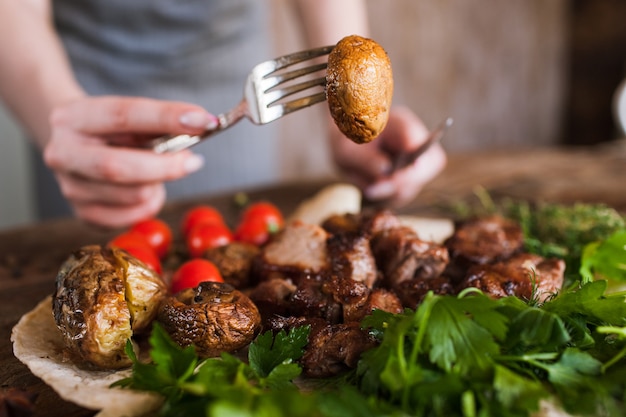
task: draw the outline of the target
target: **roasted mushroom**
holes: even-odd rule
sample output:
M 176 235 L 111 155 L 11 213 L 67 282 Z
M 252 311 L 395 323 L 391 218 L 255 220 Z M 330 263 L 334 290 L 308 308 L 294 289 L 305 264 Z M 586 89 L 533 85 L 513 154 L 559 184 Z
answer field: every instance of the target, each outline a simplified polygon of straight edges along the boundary
M 56 279 L 56 288 L 53 297 L 53 310 L 54 318 L 69 352 L 89 364 L 102 368 L 115 369 L 129 366 L 131 362 L 124 351 L 126 343 L 131 337 L 147 328 L 156 315 L 159 304 L 167 292 L 167 288 L 161 279 L 155 272 L 140 261 L 120 249 L 89 245 L 76 251 L 62 264 Z
M 205 357 L 217 357 L 223 352 L 233 352 L 243 348 L 250 344 L 260 329 L 261 323 L 261 316 L 255 304 L 244 294 L 229 284 L 213 282 L 201 282 L 198 287 L 186 289 L 166 298 L 159 309 L 157 319 L 175 342 L 182 346 L 193 345 L 200 356 Z
M 370 142 L 382 132 L 388 121 L 393 92 L 393 78 L 390 60 L 384 49 L 373 40 L 354 35 L 342 38 L 329 54 L 326 81 L 326 93 L 330 112 L 340 131 L 353 141 L 359 144 Z

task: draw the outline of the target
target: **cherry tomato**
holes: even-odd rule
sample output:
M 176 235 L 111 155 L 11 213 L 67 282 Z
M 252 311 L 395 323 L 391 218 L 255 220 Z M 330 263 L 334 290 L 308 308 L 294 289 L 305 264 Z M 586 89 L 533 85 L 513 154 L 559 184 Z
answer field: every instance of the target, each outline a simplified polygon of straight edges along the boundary
M 181 224 L 183 236 L 187 236 L 194 226 L 201 223 L 217 223 L 224 224 L 224 219 L 220 212 L 212 206 L 205 205 L 201 205 L 192 208 L 187 211 L 184 216 Z
M 252 219 L 262 219 L 268 227 L 271 234 L 279 230 L 284 225 L 284 219 L 280 210 L 274 204 L 264 201 L 263 201 L 253 203 L 246 208 L 242 216 L 242 222 L 250 221 Z
M 268 225 L 262 218 L 253 218 L 255 217 L 242 221 L 237 227 L 234 234 L 234 239 L 237 241 L 253 244 L 258 246 L 262 245 L 268 241 L 271 235 L 270 227 Z
M 195 288 L 202 282 L 208 281 L 219 282 L 224 282 L 224 281 L 217 267 L 211 262 L 205 259 L 197 258 L 183 263 L 175 272 L 172 278 L 171 287 L 171 292 L 176 293 L 187 288 Z
M 190 256 L 196 258 L 202 256 L 207 249 L 225 245 L 233 241 L 233 235 L 229 228 L 226 225 L 217 223 L 200 223 L 191 229 L 186 238 L 186 245 Z
M 135 232 L 145 236 L 148 243 L 153 249 L 159 258 L 163 259 L 170 249 L 172 242 L 172 232 L 169 226 L 164 221 L 154 218 L 140 221 L 131 226 L 130 232 Z
M 117 235 L 109 241 L 107 245 L 116 247 L 124 249 L 128 247 L 141 246 L 148 247 L 152 249 L 145 236 L 134 232 L 127 231 Z
M 161 263 L 158 257 L 155 253 L 150 247 L 135 246 L 131 246 L 126 248 L 122 248 L 131 255 L 143 262 L 147 266 L 151 268 L 160 275 L 162 272 L 162 268 Z
M 116 247 L 124 250 L 145 264 L 159 274 L 162 274 L 162 267 L 158 257 L 143 235 L 129 231 L 115 236 L 108 244 L 109 247 Z

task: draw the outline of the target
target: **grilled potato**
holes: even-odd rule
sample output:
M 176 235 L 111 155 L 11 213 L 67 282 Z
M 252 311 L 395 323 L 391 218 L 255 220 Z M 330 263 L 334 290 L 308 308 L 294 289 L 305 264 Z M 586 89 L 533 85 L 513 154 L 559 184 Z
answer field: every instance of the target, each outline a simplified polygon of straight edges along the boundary
M 69 353 L 98 368 L 115 369 L 130 366 L 130 361 L 124 351 L 126 341 L 136 334 L 147 328 L 156 315 L 159 304 L 167 292 L 167 288 L 159 276 L 140 261 L 120 249 L 90 245 L 82 248 L 75 252 L 62 264 L 56 279 L 56 288 L 53 297 L 53 315 Z
M 354 35 L 342 38 L 329 54 L 326 81 L 326 89 L 327 99 L 331 115 L 341 132 L 353 141 L 359 144 L 370 142 L 382 132 L 388 121 L 393 92 L 393 78 L 390 60 L 384 49 L 373 40 Z

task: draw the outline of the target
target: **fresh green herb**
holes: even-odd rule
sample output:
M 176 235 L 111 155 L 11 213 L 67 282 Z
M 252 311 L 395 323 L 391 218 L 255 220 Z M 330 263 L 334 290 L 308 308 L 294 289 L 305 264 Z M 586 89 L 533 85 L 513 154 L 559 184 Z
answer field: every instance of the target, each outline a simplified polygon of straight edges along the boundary
M 538 409 L 541 401 L 555 399 L 567 411 L 582 415 L 623 415 L 626 384 L 626 304 L 624 296 L 606 296 L 606 281 L 596 281 L 565 292 L 541 305 L 532 306 L 513 296 L 494 300 L 477 291 L 467 291 L 455 297 L 429 294 L 416 310 L 393 315 L 378 310 L 364 320 L 363 326 L 380 340 L 379 346 L 364 353 L 355 373 L 310 391 L 301 391 L 295 382 L 300 373 L 298 361 L 306 344 L 308 327 L 276 334 L 263 333 L 250 347 L 247 363 L 227 353 L 218 358 L 199 360 L 192 348 L 179 348 L 157 324 L 150 339 L 152 362 L 147 364 L 138 361 L 129 343 L 128 352 L 134 363 L 132 376 L 115 385 L 160 393 L 166 400 L 160 414 L 167 416 L 308 416 L 331 417 L 434 416 L 459 417 L 482 416 L 526 417 Z
M 411 416 L 528 416 L 530 412 L 538 410 L 541 399 L 558 398 L 565 410 L 582 415 L 595 415 L 600 410 L 610 410 L 612 415 L 623 413 L 623 391 L 626 387 L 626 378 L 621 373 L 625 365 L 626 341 L 604 336 L 596 325 L 611 323 L 614 334 L 626 330 L 626 305 L 624 297 L 604 297 L 605 282 L 598 281 L 553 299 L 540 307 L 533 307 L 512 296 L 495 301 L 481 294 L 471 293 L 457 297 L 429 295 L 415 312 L 409 311 L 399 315 L 377 312 L 365 319 L 364 324 L 382 336 L 380 345 L 364 354 L 358 368 L 359 386 L 365 394 L 386 399 L 390 405 Z M 611 370 L 608 364 L 620 364 L 621 370 Z
M 617 283 L 623 285 L 626 283 L 626 229 L 615 232 L 605 240 L 596 241 L 588 244 L 583 249 L 581 262 L 580 273 L 582 278 L 589 281 L 595 278 L 605 279 L 613 283 Z
M 202 415 L 266 415 L 270 416 L 307 415 L 297 411 L 301 408 L 307 413 L 312 405 L 307 397 L 298 402 L 279 401 L 279 396 L 284 394 L 286 399 L 290 394 L 302 396 L 293 381 L 301 374 L 301 367 L 295 363 L 301 356 L 309 333 L 309 327 L 296 328 L 288 333 L 281 331 L 273 338 L 271 333 L 262 334 L 250 345 L 247 363 L 225 352 L 220 358 L 199 359 L 193 347 L 181 348 L 172 340 L 159 324 L 155 323 L 150 339 L 151 363 L 143 363 L 138 360 L 129 341 L 125 350 L 133 362 L 132 376 L 117 382 L 116 386 L 159 393 L 166 399 L 161 414 L 169 416 Z

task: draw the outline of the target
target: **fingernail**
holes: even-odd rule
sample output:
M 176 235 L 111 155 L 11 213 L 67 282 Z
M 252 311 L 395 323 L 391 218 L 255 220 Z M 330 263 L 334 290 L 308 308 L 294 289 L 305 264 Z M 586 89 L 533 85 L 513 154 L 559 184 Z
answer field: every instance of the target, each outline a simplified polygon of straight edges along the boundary
M 193 111 L 182 114 L 179 119 L 180 123 L 185 126 L 195 128 L 201 128 L 212 129 L 216 127 L 218 122 L 216 117 L 208 113 L 204 112 L 197 111 Z
M 187 173 L 192 173 L 198 171 L 204 164 L 205 160 L 203 156 L 198 154 L 193 154 L 191 155 L 185 159 L 184 164 L 184 168 Z
M 383 181 L 375 184 L 365 189 L 364 193 L 367 198 L 371 200 L 382 200 L 390 197 L 396 192 L 396 188 L 395 184 L 389 181 Z

